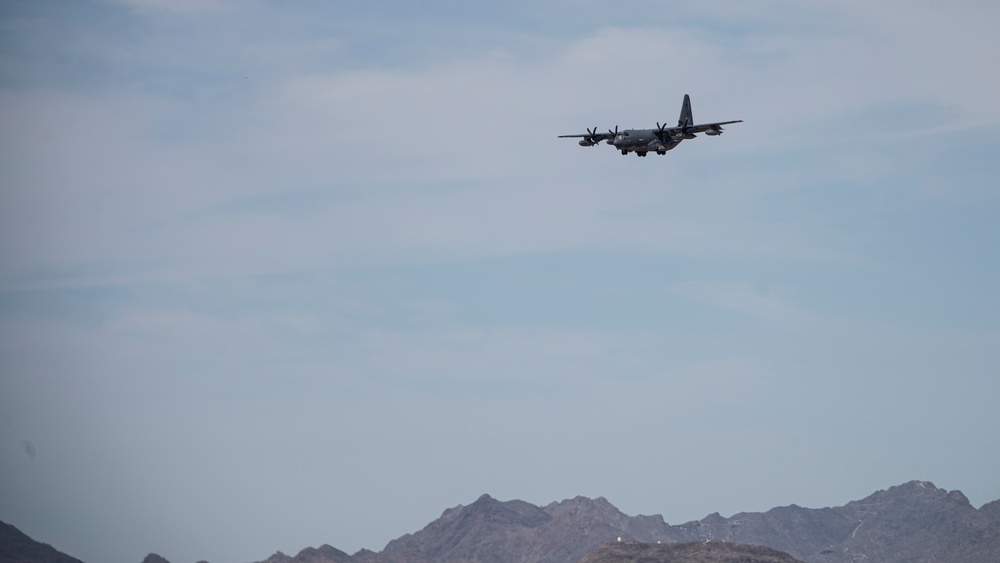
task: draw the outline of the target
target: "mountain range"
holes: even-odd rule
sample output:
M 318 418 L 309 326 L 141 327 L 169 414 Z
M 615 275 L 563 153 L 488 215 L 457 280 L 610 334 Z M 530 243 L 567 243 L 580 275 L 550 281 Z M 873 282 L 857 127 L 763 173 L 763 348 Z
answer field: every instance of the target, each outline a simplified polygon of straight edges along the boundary
M 635 554 L 642 552 L 645 561 L 722 561 L 704 558 L 709 551 L 718 554 L 733 547 L 717 547 L 726 544 L 750 544 L 774 549 L 774 557 L 818 563 L 857 561 L 1000 563 L 1000 499 L 975 509 L 961 492 L 941 489 L 926 481 L 912 481 L 837 507 L 813 509 L 793 505 L 775 508 L 763 513 L 740 513 L 727 518 L 715 512 L 703 519 L 669 526 L 661 516 L 626 516 L 604 498 L 577 497 L 539 507 L 521 500 L 499 501 L 485 494 L 471 504 L 452 507 L 421 530 L 390 541 L 381 552 L 363 550 L 351 555 L 328 545 L 307 548 L 292 557 L 279 551 L 260 563 L 576 563 L 599 548 L 604 550 L 585 562 L 638 561 Z M 79 561 L 29 539 L 10 525 L 0 526 L 0 563 L 70 563 Z M 655 544 L 689 544 L 706 543 L 700 559 L 678 558 L 687 549 L 659 547 Z M 162 557 L 150 553 L 146 562 L 167 563 Z M 659 553 L 673 553 L 669 558 L 657 559 Z
M 770 547 L 811 563 L 856 561 L 903 562 L 944 562 L 997 563 L 1000 559 L 1000 499 L 976 509 L 960 491 L 946 491 L 926 481 L 911 481 L 839 507 L 812 509 L 794 505 L 775 508 L 763 513 L 740 513 L 726 519 L 716 512 L 700 520 L 677 525 L 666 524 L 661 516 L 627 516 L 603 498 L 578 497 L 540 507 L 518 500 L 502 502 L 484 494 L 471 505 L 451 508 L 421 530 L 389 542 L 380 553 L 363 550 L 351 556 L 330 546 L 304 550 L 293 557 L 278 552 L 262 563 L 574 563 L 602 545 L 623 539 L 651 543 L 705 542 L 713 540 Z

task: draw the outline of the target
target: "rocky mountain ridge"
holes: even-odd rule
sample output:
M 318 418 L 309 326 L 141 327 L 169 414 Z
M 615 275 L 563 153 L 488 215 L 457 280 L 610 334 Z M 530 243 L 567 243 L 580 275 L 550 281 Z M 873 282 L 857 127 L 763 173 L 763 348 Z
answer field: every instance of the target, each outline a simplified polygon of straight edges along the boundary
M 1000 561 L 1000 499 L 976 509 L 961 492 L 941 489 L 926 481 L 910 481 L 841 506 L 813 509 L 790 505 L 759 513 L 740 513 L 728 518 L 714 513 L 700 520 L 669 526 L 661 516 L 626 516 L 604 498 L 577 497 L 540 507 L 520 500 L 500 501 L 485 494 L 471 504 L 452 507 L 421 530 L 390 541 L 381 552 L 363 550 L 351 555 L 328 545 L 304 549 L 293 557 L 279 552 L 260 563 L 575 563 L 600 547 L 618 543 L 677 544 L 697 542 L 715 544 L 750 544 L 772 548 L 799 560 L 815 563 L 856 561 L 905 562 L 947 562 L 995 563 Z M 0 563 L 81 563 L 75 559 L 29 538 L 12 526 L 0 523 Z M 145 562 L 168 563 L 162 557 L 150 553 Z M 613 559 L 616 547 L 605 551 Z
M 621 539 L 652 543 L 669 543 L 717 541 L 766 546 L 811 563 L 867 560 L 889 562 L 937 561 L 1000 562 L 1000 499 L 976 509 L 961 492 L 941 489 L 926 481 L 911 481 L 839 507 L 812 509 L 793 505 L 775 508 L 763 513 L 740 513 L 728 518 L 715 513 L 700 520 L 671 526 L 660 516 L 627 516 L 603 498 L 593 499 L 578 497 L 540 507 L 518 500 L 503 502 L 484 495 L 470 505 L 451 508 L 421 530 L 390 541 L 380 553 L 364 550 L 351 556 L 325 545 L 318 550 L 306 550 L 294 557 L 276 554 L 265 563 L 467 563 L 574 563 L 600 546 Z

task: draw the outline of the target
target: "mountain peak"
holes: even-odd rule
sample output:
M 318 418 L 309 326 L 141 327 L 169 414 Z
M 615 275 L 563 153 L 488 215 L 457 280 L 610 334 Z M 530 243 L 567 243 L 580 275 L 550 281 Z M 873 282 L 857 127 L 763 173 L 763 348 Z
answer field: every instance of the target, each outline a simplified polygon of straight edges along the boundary
M 937 487 L 930 481 L 913 480 L 903 484 L 891 487 L 886 490 L 880 490 L 859 501 L 853 501 L 847 506 L 881 505 L 885 503 L 899 503 L 911 505 L 953 505 L 972 508 L 969 499 L 959 490 L 949 491 Z
M 318 548 L 309 547 L 302 550 L 293 560 L 308 563 L 314 562 L 333 563 L 348 563 L 351 558 L 348 554 L 327 544 L 324 544 Z
M 980 507 L 979 512 L 985 515 L 995 521 L 1000 522 L 1000 500 L 997 500 L 987 503 Z
M 487 555 L 505 545 L 509 535 L 523 533 L 543 525 L 552 518 L 543 509 L 521 500 L 500 501 L 484 493 L 474 502 L 467 506 L 460 505 L 444 512 L 442 516 L 414 534 L 409 534 L 388 543 L 382 553 L 403 560 L 414 560 L 414 553 L 432 560 L 447 560 L 456 553 Z
M 468 518 L 479 518 L 498 523 L 508 523 L 532 528 L 540 525 L 550 519 L 549 515 L 544 512 L 541 508 L 521 500 L 501 501 L 495 499 L 488 494 L 484 494 L 472 504 L 464 509 L 462 516 Z
M 718 512 L 714 512 L 701 520 L 700 523 L 709 525 L 716 524 L 725 524 L 728 520 L 720 515 Z
M 946 496 L 951 500 L 959 504 L 966 505 L 971 507 L 971 503 L 967 497 L 959 490 L 954 490 L 947 493 L 949 494 Z
M 542 509 L 550 515 L 554 517 L 565 516 L 578 516 L 589 515 L 597 517 L 617 518 L 626 516 L 613 505 L 605 497 L 600 497 L 593 499 L 582 496 L 576 496 L 574 498 L 548 504 Z
M 262 563 L 287 563 L 293 560 L 291 557 L 285 554 L 279 550 L 277 551 Z

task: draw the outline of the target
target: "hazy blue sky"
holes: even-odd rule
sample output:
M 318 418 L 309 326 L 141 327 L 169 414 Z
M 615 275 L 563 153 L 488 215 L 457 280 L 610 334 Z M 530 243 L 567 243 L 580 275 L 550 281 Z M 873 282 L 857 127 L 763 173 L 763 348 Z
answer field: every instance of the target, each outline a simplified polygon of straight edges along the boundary
M 782 505 L 831 506 L 916 478 L 965 492 L 976 506 L 1000 497 L 1000 82 L 997 2 L 830 1 L 700 2 L 575 0 L 493 2 L 291 2 L 216 0 L 6 1 L 0 11 L 0 519 L 87 562 L 137 563 L 151 550 L 175 562 L 243 563 L 326 543 L 347 551 L 374 549 L 483 494 L 541 504 L 580 495 L 605 497 L 628 514 L 661 514 L 671 523 Z M 745 120 L 722 135 L 685 142 L 665 157 L 623 157 L 607 146 L 583 148 L 556 135 L 676 120 L 684 93 L 691 94 L 696 121 Z

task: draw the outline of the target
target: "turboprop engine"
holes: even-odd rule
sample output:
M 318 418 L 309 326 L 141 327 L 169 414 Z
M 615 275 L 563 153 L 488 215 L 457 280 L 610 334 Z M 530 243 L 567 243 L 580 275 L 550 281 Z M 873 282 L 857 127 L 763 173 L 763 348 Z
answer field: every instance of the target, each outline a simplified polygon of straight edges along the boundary
M 586 136 L 578 142 L 579 145 L 584 147 L 593 146 L 599 143 L 601 139 L 597 133 L 597 127 L 595 126 L 592 131 L 589 127 L 587 130 L 589 136 Z
M 671 138 L 667 138 L 664 142 L 660 142 L 656 144 L 656 149 L 658 153 L 662 154 L 672 149 L 677 146 L 678 142 Z

